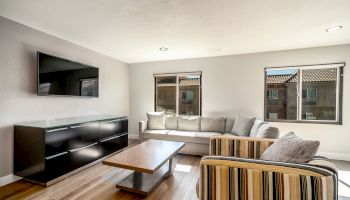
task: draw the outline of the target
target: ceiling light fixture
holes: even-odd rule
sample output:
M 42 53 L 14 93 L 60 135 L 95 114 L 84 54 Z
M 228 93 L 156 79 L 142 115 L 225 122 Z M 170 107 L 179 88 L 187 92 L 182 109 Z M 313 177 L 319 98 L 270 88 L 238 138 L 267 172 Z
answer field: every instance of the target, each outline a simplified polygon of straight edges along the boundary
M 167 51 L 169 49 L 165 47 L 160 47 L 160 49 L 158 50 L 163 51 Z
M 327 27 L 326 32 L 331 32 L 339 30 L 343 28 L 343 26 L 333 26 L 328 28 Z

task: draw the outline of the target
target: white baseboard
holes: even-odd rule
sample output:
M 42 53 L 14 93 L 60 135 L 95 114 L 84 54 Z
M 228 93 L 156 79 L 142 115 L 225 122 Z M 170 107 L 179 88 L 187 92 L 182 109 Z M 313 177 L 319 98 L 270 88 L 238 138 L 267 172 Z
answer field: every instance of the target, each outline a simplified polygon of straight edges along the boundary
M 139 140 L 139 135 L 137 134 L 129 134 L 128 137 L 130 139 L 135 139 Z
M 9 174 L 9 175 L 2 177 L 0 177 L 0 187 L 11 183 L 19 180 L 23 178 L 16 176 L 12 174 Z
M 321 152 L 316 155 L 319 155 L 323 156 L 329 159 L 337 160 L 350 161 L 350 154 L 345 154 L 333 153 Z

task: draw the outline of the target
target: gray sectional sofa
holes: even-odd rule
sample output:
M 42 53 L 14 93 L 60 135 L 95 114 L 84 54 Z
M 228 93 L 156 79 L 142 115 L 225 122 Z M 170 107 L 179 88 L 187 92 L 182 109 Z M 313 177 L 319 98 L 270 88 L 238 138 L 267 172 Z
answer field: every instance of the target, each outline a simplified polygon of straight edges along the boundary
M 231 135 L 229 136 L 243 137 L 271 138 L 273 139 L 278 138 L 279 132 L 277 128 L 271 126 L 267 123 L 258 119 L 239 116 L 235 118 L 226 117 L 219 117 L 215 118 L 211 117 L 202 117 L 170 116 L 164 116 L 163 113 L 147 113 L 148 117 L 148 121 L 139 121 L 139 137 L 142 142 L 145 139 L 154 139 L 176 141 L 186 142 L 185 147 L 179 152 L 182 153 L 196 155 L 209 155 L 209 144 L 211 136 Z M 152 117 L 156 116 L 156 118 Z

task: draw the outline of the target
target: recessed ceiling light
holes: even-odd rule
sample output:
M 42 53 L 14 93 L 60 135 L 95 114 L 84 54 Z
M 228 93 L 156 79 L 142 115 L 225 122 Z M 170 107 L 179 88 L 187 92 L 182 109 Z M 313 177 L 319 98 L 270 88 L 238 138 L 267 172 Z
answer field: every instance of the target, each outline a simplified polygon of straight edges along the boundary
M 333 26 L 328 28 L 327 27 L 326 32 L 331 32 L 339 30 L 343 28 L 342 26 Z
M 160 50 L 161 51 L 167 51 L 169 49 L 165 47 L 161 47 Z

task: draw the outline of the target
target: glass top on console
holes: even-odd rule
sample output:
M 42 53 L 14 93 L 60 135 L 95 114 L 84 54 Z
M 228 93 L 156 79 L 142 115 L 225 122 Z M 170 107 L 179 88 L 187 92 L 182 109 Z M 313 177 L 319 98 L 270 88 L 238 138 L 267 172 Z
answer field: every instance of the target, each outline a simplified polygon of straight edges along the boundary
M 101 121 L 117 119 L 126 118 L 126 116 L 118 115 L 90 115 L 92 116 L 88 116 L 76 117 L 68 118 L 54 119 L 37 121 L 21 123 L 15 124 L 15 126 L 24 126 L 40 128 L 50 128 L 64 126 L 75 124 L 87 123 L 90 122 Z

